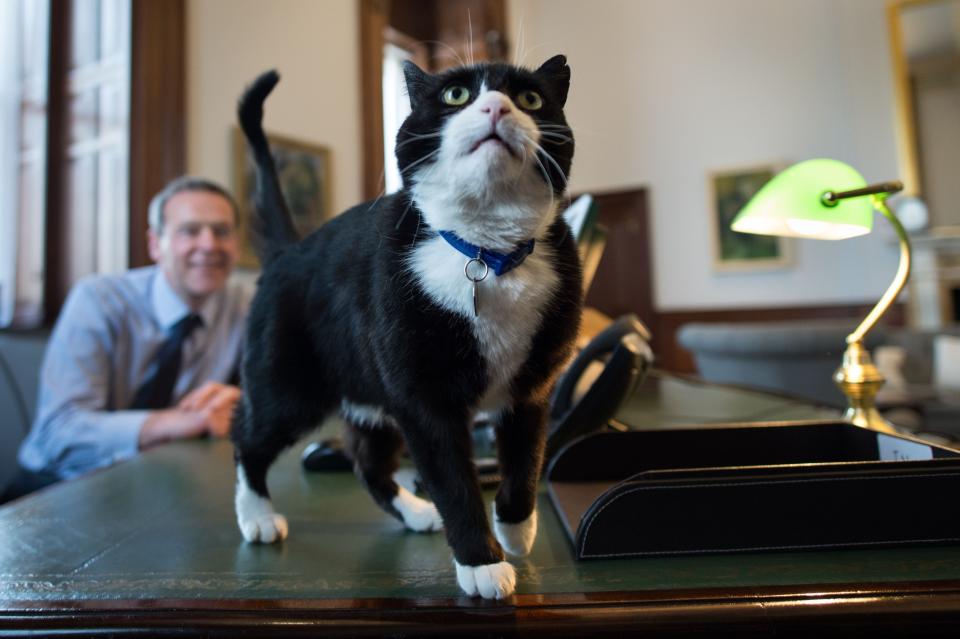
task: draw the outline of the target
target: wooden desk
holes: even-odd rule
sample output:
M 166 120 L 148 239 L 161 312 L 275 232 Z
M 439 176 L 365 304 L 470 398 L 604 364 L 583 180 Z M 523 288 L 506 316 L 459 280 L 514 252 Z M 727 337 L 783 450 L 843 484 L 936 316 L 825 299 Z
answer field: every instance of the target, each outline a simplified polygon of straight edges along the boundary
M 243 543 L 234 521 L 232 450 L 227 442 L 194 442 L 168 445 L 106 471 L 60 485 L 0 509 L 0 636 L 59 632 L 62 636 L 87 635 L 94 629 L 116 635 L 201 633 L 212 636 L 236 636 L 242 633 L 314 636 L 449 635 L 460 633 L 537 636 L 661 635 L 810 636 L 846 636 L 899 634 L 910 636 L 955 635 L 960 625 L 960 547 L 764 554 L 573 562 L 569 542 L 545 494 L 539 502 L 541 529 L 531 557 L 518 561 L 518 592 L 506 602 L 475 601 L 459 595 L 450 554 L 442 536 L 411 533 L 377 509 L 351 474 L 304 474 L 298 464 L 299 445 L 272 469 L 270 481 L 278 508 L 289 517 L 292 536 L 280 545 L 260 546 Z M 769 419 L 777 417 L 824 417 L 823 411 L 793 401 L 762 394 L 667 378 L 645 384 L 620 418 L 644 426 L 662 426 L 700 420 Z

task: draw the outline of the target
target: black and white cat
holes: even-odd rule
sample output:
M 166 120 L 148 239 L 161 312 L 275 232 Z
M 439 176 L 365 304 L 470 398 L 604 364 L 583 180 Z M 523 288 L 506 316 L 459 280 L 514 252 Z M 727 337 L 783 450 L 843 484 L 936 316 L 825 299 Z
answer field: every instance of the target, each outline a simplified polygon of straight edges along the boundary
M 556 56 L 534 71 L 503 64 L 480 64 L 432 75 L 408 62 L 405 73 L 412 111 L 398 133 L 397 156 L 405 185 L 400 192 L 350 209 L 301 241 L 285 205 L 262 127 L 262 106 L 280 77 L 273 71 L 258 77 L 240 100 L 239 117 L 258 166 L 257 225 L 264 268 L 250 314 L 243 370 L 244 395 L 232 429 L 238 476 L 235 506 L 240 528 L 246 541 L 270 543 L 287 537 L 287 522 L 270 504 L 266 472 L 278 454 L 336 409 L 348 423 L 347 439 L 355 470 L 377 503 L 413 531 L 444 530 L 453 552 L 458 583 L 466 594 L 501 599 L 515 590 L 515 572 L 504 556 L 529 553 L 537 531 L 536 486 L 543 461 L 548 393 L 575 340 L 581 312 L 581 270 L 573 239 L 557 208 L 569 174 L 574 144 L 563 110 L 571 75 L 564 56 Z M 493 535 L 471 456 L 471 426 L 478 410 L 495 416 L 502 479 L 493 508 Z M 415 496 L 392 480 L 404 443 L 434 503 Z

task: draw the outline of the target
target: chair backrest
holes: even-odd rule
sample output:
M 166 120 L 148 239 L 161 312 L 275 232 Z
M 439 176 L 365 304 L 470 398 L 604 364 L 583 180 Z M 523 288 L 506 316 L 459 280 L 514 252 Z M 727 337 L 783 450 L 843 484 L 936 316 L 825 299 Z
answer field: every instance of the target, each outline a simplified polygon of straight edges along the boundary
M 689 323 L 681 327 L 677 334 L 678 343 L 693 355 L 699 375 L 708 381 L 741 385 L 793 395 L 826 406 L 845 407 L 847 400 L 833 381 L 833 373 L 841 363 L 846 344 L 844 339 L 857 325 L 857 319 L 819 320 L 730 323 Z M 866 346 L 872 350 L 886 338 L 886 328 L 881 326 L 870 332 L 866 339 Z
M 48 333 L 0 333 L 0 493 L 12 478 L 17 468 L 16 457 L 19 446 L 29 431 L 35 414 L 39 381 L 39 374 L 48 338 Z

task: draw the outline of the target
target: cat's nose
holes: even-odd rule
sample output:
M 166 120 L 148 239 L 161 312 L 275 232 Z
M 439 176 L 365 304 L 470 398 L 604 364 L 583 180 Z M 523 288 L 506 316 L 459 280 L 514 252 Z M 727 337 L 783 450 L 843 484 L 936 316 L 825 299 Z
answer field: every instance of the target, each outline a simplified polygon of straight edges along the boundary
M 498 92 L 491 92 L 479 98 L 478 103 L 479 110 L 483 113 L 490 115 L 491 121 L 494 125 L 505 115 L 510 112 L 511 108 L 508 97 Z

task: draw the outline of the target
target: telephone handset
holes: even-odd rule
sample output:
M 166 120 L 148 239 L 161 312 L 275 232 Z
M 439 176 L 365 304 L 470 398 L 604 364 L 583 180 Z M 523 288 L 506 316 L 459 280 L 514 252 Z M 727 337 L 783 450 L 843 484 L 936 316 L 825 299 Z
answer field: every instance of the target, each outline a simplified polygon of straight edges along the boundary
M 580 352 L 562 375 L 551 396 L 546 457 L 548 460 L 564 445 L 576 437 L 604 429 L 625 400 L 633 393 L 652 365 L 654 357 L 649 344 L 650 332 L 635 314 L 627 314 L 619 318 L 590 341 Z

